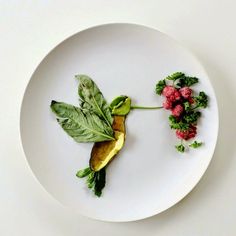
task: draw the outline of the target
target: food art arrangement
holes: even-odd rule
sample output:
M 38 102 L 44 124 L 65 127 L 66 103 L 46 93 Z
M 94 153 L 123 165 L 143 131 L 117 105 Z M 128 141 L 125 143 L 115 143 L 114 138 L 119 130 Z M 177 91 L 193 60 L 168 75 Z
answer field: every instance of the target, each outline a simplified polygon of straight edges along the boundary
M 191 149 L 199 148 L 204 143 L 193 139 L 197 136 L 197 124 L 201 114 L 200 109 L 206 108 L 208 103 L 208 96 L 202 91 L 196 94 L 192 88 L 194 84 L 198 83 L 199 79 L 195 77 L 186 76 L 183 72 L 176 72 L 157 83 L 155 89 L 156 94 L 165 97 L 162 106 L 150 107 L 133 105 L 130 96 L 123 95 L 116 97 L 109 105 L 98 87 L 92 79 L 85 75 L 78 75 L 74 77 L 79 80 L 78 93 L 80 100 L 79 107 L 62 102 L 52 101 L 50 106 L 52 111 L 57 116 L 57 121 L 65 132 L 77 142 L 95 143 L 92 148 L 88 167 L 77 172 L 76 176 L 80 178 L 86 178 L 86 183 L 89 189 L 93 191 L 96 196 L 100 197 L 105 186 L 106 182 L 106 169 L 111 161 L 118 153 L 124 147 L 126 135 L 125 122 L 129 113 L 133 110 L 137 109 L 148 110 L 157 110 L 164 109 L 170 111 L 169 120 L 170 128 L 174 130 L 177 138 L 181 141 L 174 146 L 178 152 L 182 153 Z

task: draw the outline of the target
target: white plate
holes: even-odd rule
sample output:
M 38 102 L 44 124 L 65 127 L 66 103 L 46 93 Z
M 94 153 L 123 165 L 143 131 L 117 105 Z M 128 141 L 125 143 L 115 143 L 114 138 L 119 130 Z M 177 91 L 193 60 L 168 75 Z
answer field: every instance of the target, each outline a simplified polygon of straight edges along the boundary
M 28 162 L 34 174 L 47 191 L 62 203 L 83 215 L 93 218 L 108 221 L 131 221 L 145 218 L 161 212 L 174 205 L 190 192 L 200 179 L 207 167 L 212 157 L 216 143 L 218 130 L 218 115 L 217 104 L 213 89 L 206 73 L 195 57 L 175 41 L 157 30 L 133 24 L 109 24 L 91 28 L 78 33 L 63 42 L 50 52 L 37 68 L 30 81 L 25 92 L 21 110 L 21 120 L 20 124 L 22 143 Z M 136 110 L 131 112 L 127 119 L 127 140 L 124 148 L 107 169 L 107 182 L 101 198 L 95 197 L 87 188 L 84 180 L 78 179 L 75 175 L 77 170 L 88 166 L 89 157 L 92 144 L 79 144 L 73 141 L 59 126 L 49 108 L 52 99 L 78 105 L 77 87 L 78 83 L 74 78 L 75 74 L 86 74 L 92 77 L 98 85 L 109 102 L 117 95 L 124 94 L 130 96 L 134 103 L 145 105 L 158 105 L 162 104 L 162 98 L 156 95 L 154 91 L 156 82 L 174 71 L 181 71 L 200 78 L 200 83 L 194 87 L 196 91 L 203 90 L 210 96 L 209 108 L 204 110 L 199 126 L 197 139 L 204 141 L 205 145 L 198 149 L 182 154 L 177 153 L 174 146 L 178 141 L 175 136 L 174 131 L 170 130 L 168 123 L 168 112 L 163 110 L 144 111 Z

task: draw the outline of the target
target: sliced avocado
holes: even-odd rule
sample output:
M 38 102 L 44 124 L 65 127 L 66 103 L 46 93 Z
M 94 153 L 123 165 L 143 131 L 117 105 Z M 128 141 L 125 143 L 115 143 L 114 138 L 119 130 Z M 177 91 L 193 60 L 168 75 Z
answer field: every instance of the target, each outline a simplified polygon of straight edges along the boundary
M 108 164 L 112 159 L 120 150 L 123 146 L 124 145 L 125 137 L 124 133 L 118 131 L 114 131 L 114 135 L 116 139 L 115 141 L 99 142 L 95 143 L 92 149 L 90 161 L 90 168 L 94 171 L 98 171 L 100 170 Z
M 113 116 L 113 122 L 112 126 L 113 130 L 123 132 L 124 134 L 126 133 L 125 128 L 125 116 Z
M 116 140 L 99 142 L 95 143 L 92 149 L 91 153 L 90 162 L 89 160 L 90 168 L 94 171 L 98 171 L 105 167 L 123 147 L 125 140 L 125 117 L 123 116 L 114 116 L 113 124 L 112 127 L 114 131 L 114 135 L 115 139 Z

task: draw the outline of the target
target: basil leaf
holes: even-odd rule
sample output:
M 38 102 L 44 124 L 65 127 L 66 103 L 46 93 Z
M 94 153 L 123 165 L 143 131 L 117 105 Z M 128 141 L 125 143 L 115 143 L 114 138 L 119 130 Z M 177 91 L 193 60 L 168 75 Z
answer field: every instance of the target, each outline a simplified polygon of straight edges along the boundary
M 69 135 L 77 142 L 99 142 L 109 140 L 114 140 L 113 135 L 113 129 L 109 126 L 94 113 L 90 111 L 81 109 L 72 105 L 61 102 L 51 101 L 51 109 L 58 117 L 57 121 L 61 126 L 67 133 Z
M 76 75 L 76 77 L 79 81 L 78 93 L 81 99 L 81 108 L 86 109 L 92 111 L 96 114 L 102 119 L 105 120 L 107 124 L 111 127 L 113 120 L 109 106 L 103 96 L 103 95 L 97 86 L 91 78 L 85 75 Z

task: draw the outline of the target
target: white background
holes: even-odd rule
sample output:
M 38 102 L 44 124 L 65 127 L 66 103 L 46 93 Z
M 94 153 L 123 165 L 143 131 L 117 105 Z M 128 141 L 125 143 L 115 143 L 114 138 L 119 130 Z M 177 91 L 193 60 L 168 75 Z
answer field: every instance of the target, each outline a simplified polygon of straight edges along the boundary
M 236 149 L 235 140 L 236 124 L 235 120 L 236 88 L 236 32 L 235 28 L 236 16 L 236 2 L 232 0 L 171 0 L 106 0 L 24 1 L 0 0 L 0 88 L 0 188 L 0 235 L 6 236 L 37 235 L 49 236 L 112 235 L 128 235 L 189 236 L 219 236 L 236 236 L 236 189 L 235 185 L 236 177 Z M 142 221 L 127 223 L 107 223 L 88 219 L 73 213 L 56 202 L 37 182 L 27 164 L 21 147 L 19 131 L 19 125 L 20 105 L 24 90 L 31 75 L 41 60 L 50 50 L 67 37 L 87 27 L 107 22 L 125 22 L 138 23 L 157 28 L 175 38 L 195 53 L 208 72 L 217 95 L 220 112 L 220 129 L 218 142 L 215 154 L 209 167 L 201 181 L 188 196 L 175 206 L 161 214 Z

